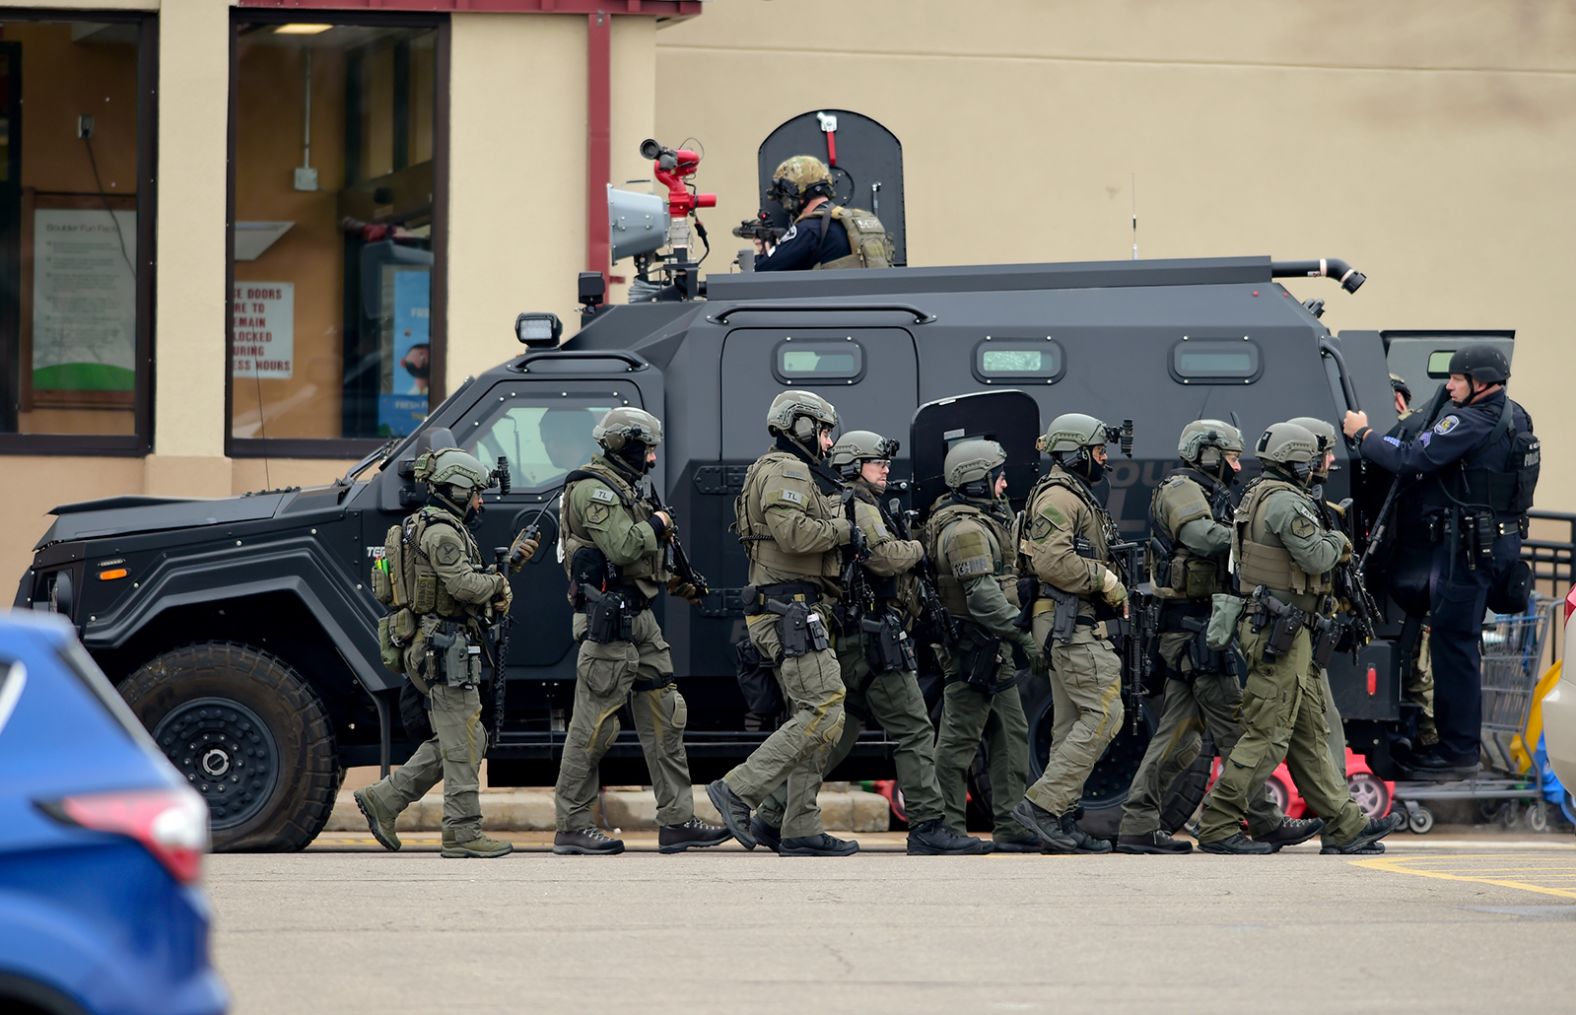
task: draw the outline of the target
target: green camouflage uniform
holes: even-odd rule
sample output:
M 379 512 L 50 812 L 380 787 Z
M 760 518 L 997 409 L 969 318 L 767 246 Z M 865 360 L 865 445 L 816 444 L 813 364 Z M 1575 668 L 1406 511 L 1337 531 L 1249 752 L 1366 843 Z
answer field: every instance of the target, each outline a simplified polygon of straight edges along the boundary
M 942 797 L 937 784 L 934 733 L 916 672 L 891 670 L 873 674 L 860 632 L 842 631 L 837 637 L 837 658 L 846 692 L 845 709 L 851 718 L 876 720 L 897 745 L 894 759 L 909 825 L 943 817 Z M 874 578 L 878 611 L 894 610 L 908 619 L 914 595 L 914 581 L 908 574 L 925 552 L 920 541 L 898 539 L 884 519 L 874 492 L 863 480 L 854 480 L 856 520 L 869 545 L 869 557 L 863 565 Z M 847 720 L 826 764 L 829 772 L 846 758 L 858 739 L 862 722 Z M 781 825 L 787 797 L 786 786 L 778 788 L 761 806 L 757 816 L 774 828 Z
M 629 601 L 642 605 L 633 618 L 631 640 L 599 643 L 584 639 L 588 623 L 584 611 L 573 617 L 573 635 L 581 643 L 577 660 L 575 699 L 555 789 L 556 829 L 570 831 L 594 826 L 593 808 L 599 789 L 598 766 L 620 732 L 619 710 L 628 701 L 657 799 L 659 825 L 681 825 L 693 816 L 693 795 L 683 738 L 688 706 L 674 684 L 670 649 L 648 604 L 662 592 L 667 578 L 658 538 L 647 518 L 651 512 L 634 486 L 607 455 L 600 454 L 572 475 L 562 495 L 562 550 L 564 566 L 570 577 L 576 552 L 594 547 L 621 573 L 617 585 Z
M 995 839 L 1005 842 L 1038 842 L 1010 817 L 1022 794 L 1028 775 L 1028 728 L 1017 686 L 1011 646 L 1023 638 L 1013 623 L 1019 611 L 1010 554 L 1009 513 L 1005 500 L 981 500 L 948 493 L 936 502 L 926 523 L 924 538 L 936 568 L 939 599 L 958 623 L 959 645 L 940 652 L 945 676 L 944 702 L 936 751 L 936 765 L 947 825 L 962 832 L 966 827 L 966 778 L 984 736 L 988 750 Z M 991 654 L 985 661 L 977 658 L 983 651 Z
M 1040 582 L 1079 596 L 1079 620 L 1068 644 L 1049 638 L 1055 620 L 1052 600 L 1042 596 L 1033 606 L 1033 637 L 1048 649 L 1054 715 L 1052 742 L 1045 770 L 1026 795 L 1032 803 L 1055 816 L 1072 812 L 1082 797 L 1084 784 L 1108 745 L 1120 731 L 1125 714 L 1121 695 L 1121 662 L 1110 642 L 1096 634 L 1096 602 L 1112 568 L 1108 547 L 1115 537 L 1114 524 L 1085 482 L 1057 462 L 1031 492 L 1020 525 L 1018 550 L 1024 564 Z M 1078 553 L 1077 539 L 1085 540 L 1088 556 Z
M 1343 842 L 1357 837 L 1367 820 L 1351 799 L 1343 776 L 1332 764 L 1329 724 L 1326 718 L 1327 683 L 1321 670 L 1311 664 L 1311 637 L 1306 626 L 1298 631 L 1289 651 L 1269 662 L 1262 656 L 1272 628 L 1255 631 L 1252 604 L 1238 627 L 1239 642 L 1251 668 L 1241 704 L 1242 735 L 1222 767 L 1221 775 L 1205 799 L 1199 839 L 1203 843 L 1220 842 L 1236 834 L 1246 814 L 1248 797 L 1284 759 L 1297 786 L 1314 814 L 1324 818 L 1326 841 Z M 1263 476 L 1249 486 L 1236 513 L 1233 550 L 1240 588 L 1246 592 L 1260 586 L 1280 601 L 1312 613 L 1330 588 L 1329 571 L 1351 547 L 1343 533 L 1326 529 L 1308 492 L 1268 466 Z
M 1227 562 L 1231 545 L 1230 509 L 1219 481 L 1198 469 L 1184 466 L 1171 473 L 1154 491 L 1150 514 L 1151 532 L 1173 548 L 1169 562 L 1151 561 L 1151 580 L 1163 605 L 1158 649 L 1167 669 L 1161 718 L 1127 793 L 1119 835 L 1142 836 L 1160 830 L 1161 810 L 1166 794 L 1176 778 L 1191 767 L 1203 747 L 1201 733 L 1207 728 L 1221 757 L 1228 756 L 1242 733 L 1237 718 L 1242 696 L 1237 676 L 1225 668 L 1199 669 L 1195 664 L 1195 650 L 1203 648 L 1200 634 L 1183 628 L 1183 616 L 1203 627 L 1208 618 L 1213 594 L 1227 591 Z M 1262 784 L 1249 789 L 1247 817 L 1251 834 L 1262 835 L 1281 827 L 1285 816 L 1267 797 Z M 1219 653 L 1199 654 L 1207 661 L 1224 661 Z
M 804 458 L 780 445 L 751 464 L 735 506 L 736 529 L 750 559 L 749 582 L 767 598 L 784 603 L 807 603 L 829 642 L 825 649 L 791 657 L 784 656 L 778 614 L 752 611 L 764 608 L 758 603 L 746 606 L 748 635 L 763 659 L 773 663 L 790 717 L 743 762 L 723 776 L 730 790 L 755 810 L 784 783 L 786 799 L 780 829 L 783 839 L 814 836 L 823 833 L 817 797 L 830 755 L 843 730 L 845 691 L 831 638 L 832 604 L 840 597 L 841 548 L 851 540 L 849 521 L 840 515 L 837 490 L 830 479 L 823 493 Z
M 443 838 L 445 845 L 468 842 L 480 836 L 479 769 L 486 747 L 478 685 L 481 678 L 480 652 L 466 654 L 466 663 L 455 672 L 443 672 L 442 651 L 431 644 L 432 635 L 443 627 L 453 629 L 469 646 L 478 648 L 483 637 L 482 620 L 488 603 L 509 596 L 506 576 L 484 572 L 481 551 L 461 517 L 443 507 L 429 504 L 404 522 L 414 552 L 409 555 L 415 578 L 412 610 L 419 616 L 416 636 L 405 652 L 405 670 L 418 690 L 428 696 L 434 736 L 424 742 L 404 765 L 363 792 L 381 811 L 395 815 L 423 796 L 441 779 L 444 785 Z M 417 609 L 431 600 L 432 609 Z

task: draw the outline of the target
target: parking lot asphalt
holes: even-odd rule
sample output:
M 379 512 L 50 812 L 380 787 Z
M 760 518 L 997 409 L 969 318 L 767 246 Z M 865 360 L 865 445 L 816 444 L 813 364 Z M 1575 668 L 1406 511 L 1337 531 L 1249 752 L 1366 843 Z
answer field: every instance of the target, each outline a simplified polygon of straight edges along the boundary
M 848 859 L 782 858 L 736 846 L 673 856 L 656 854 L 654 835 L 626 835 L 631 851 L 619 857 L 554 857 L 545 834 L 516 836 L 517 853 L 495 861 L 441 859 L 436 834 L 411 834 L 396 855 L 357 835 L 324 836 L 304 854 L 212 856 L 206 876 L 215 911 L 214 953 L 240 1013 L 329 1011 L 346 1013 L 579 1011 L 786 1012 L 1246 1011 L 1569 1010 L 1570 958 L 1576 951 L 1576 840 L 1569 836 L 1436 835 L 1393 837 L 1385 856 L 1324 857 L 1309 845 L 1266 858 L 994 855 L 960 858 L 907 857 L 902 834 L 860 835 L 864 851 Z

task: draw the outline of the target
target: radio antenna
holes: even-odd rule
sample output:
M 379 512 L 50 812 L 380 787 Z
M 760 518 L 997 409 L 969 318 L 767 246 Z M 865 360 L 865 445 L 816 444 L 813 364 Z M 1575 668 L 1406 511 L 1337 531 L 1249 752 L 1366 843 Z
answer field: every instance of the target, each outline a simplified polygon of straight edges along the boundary
M 1132 259 L 1136 261 L 1139 257 L 1138 234 L 1138 219 L 1136 211 L 1136 172 L 1130 174 L 1131 216 L 1132 240 Z

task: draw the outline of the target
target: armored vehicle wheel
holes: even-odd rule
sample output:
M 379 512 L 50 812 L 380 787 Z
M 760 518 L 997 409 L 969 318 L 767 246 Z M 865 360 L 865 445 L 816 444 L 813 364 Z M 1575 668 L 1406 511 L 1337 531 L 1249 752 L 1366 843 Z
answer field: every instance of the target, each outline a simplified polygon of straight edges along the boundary
M 425 697 L 407 680 L 401 688 L 398 701 L 398 706 L 401 723 L 409 739 L 419 743 L 431 738 L 434 734 L 432 727 Z
M 210 809 L 214 851 L 286 851 L 304 848 L 319 833 L 329 817 L 343 775 L 327 713 L 318 695 L 289 664 L 268 653 L 239 644 L 214 642 L 192 645 L 166 652 L 137 669 L 118 689 L 169 759 L 206 799 Z
M 1085 783 L 1080 826 L 1086 833 L 1097 838 L 1112 839 L 1116 837 L 1127 792 L 1152 734 L 1156 717 L 1155 710 L 1145 706 L 1143 720 L 1135 734 L 1130 714 L 1124 718 L 1122 728 L 1099 761 Z M 1031 785 L 1043 773 L 1051 744 L 1053 719 L 1052 697 L 1048 681 L 1036 680 L 1020 685 L 1029 732 L 1029 781 Z
M 1212 739 L 1206 730 L 1202 735 L 1202 747 L 1199 755 L 1190 768 L 1179 775 L 1173 783 L 1161 808 L 1161 827 L 1172 833 L 1182 830 L 1193 820 L 1208 788 L 1216 750 Z

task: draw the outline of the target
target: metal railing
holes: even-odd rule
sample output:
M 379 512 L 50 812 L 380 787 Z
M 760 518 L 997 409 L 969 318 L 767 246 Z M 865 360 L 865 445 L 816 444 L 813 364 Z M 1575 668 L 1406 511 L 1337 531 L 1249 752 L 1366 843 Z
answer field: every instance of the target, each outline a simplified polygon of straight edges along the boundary
M 1548 596 L 1557 602 L 1562 602 L 1576 583 L 1576 513 L 1534 510 L 1529 512 L 1529 536 L 1522 542 L 1522 559 L 1531 567 L 1534 590 Z M 1559 642 L 1563 633 L 1563 623 L 1553 624 L 1551 642 L 1552 658 L 1559 659 Z

